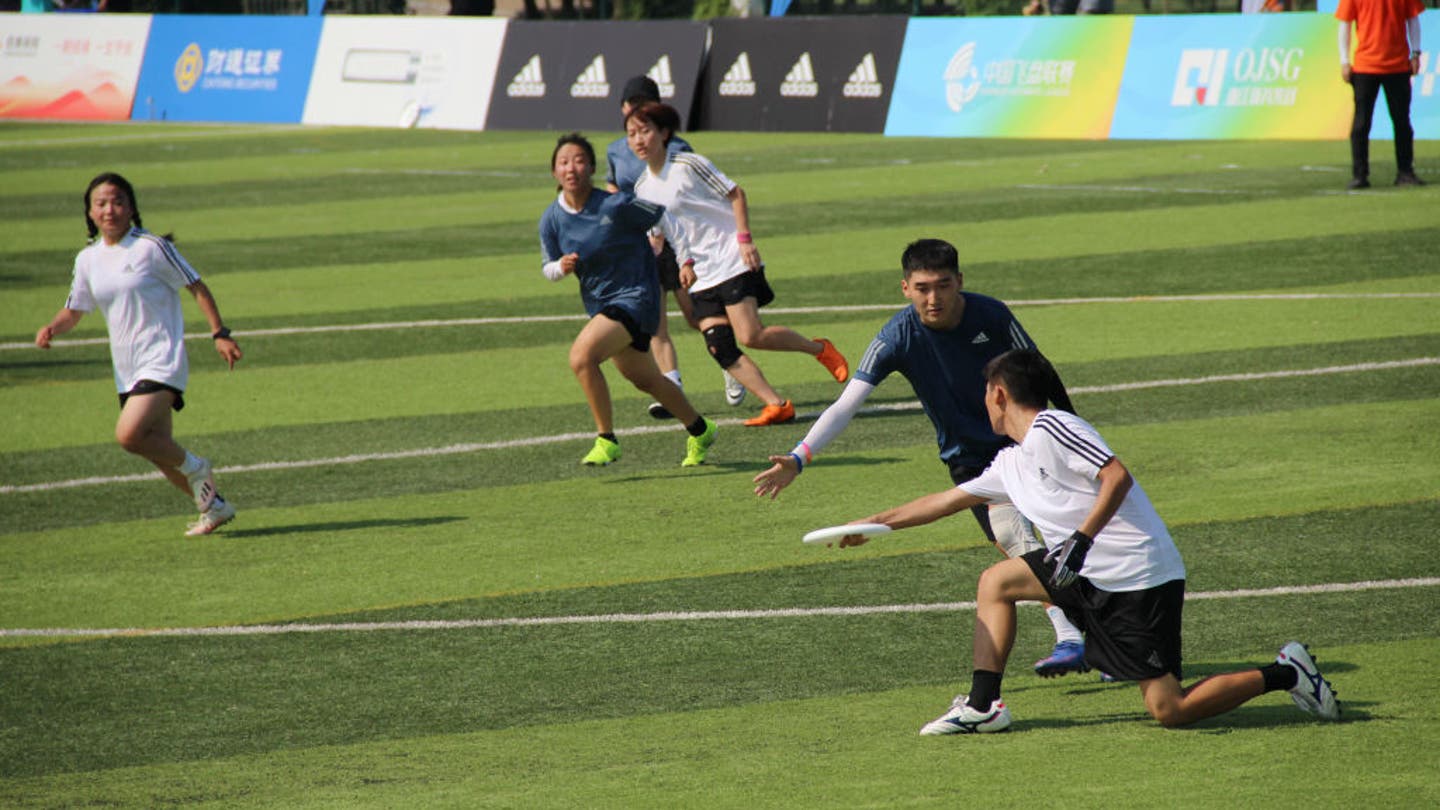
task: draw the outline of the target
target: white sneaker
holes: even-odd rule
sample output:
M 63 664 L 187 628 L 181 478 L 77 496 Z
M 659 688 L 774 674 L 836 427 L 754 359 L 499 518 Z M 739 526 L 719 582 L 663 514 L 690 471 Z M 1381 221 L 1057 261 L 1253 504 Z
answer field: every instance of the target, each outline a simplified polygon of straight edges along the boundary
M 216 496 L 216 489 L 213 477 L 212 466 L 208 459 L 201 457 L 199 468 L 193 473 L 187 475 L 187 481 L 195 502 L 198 511 L 204 513 L 210 508 Z
M 727 371 L 722 371 L 724 378 L 724 391 L 727 404 L 733 407 L 741 405 L 746 397 L 747 391 L 744 385 L 735 378 Z
M 187 527 L 186 535 L 191 537 L 207 535 L 215 531 L 220 527 L 234 519 L 236 511 L 233 505 L 222 499 L 217 499 L 211 508 L 201 514 L 199 519 Z
M 1000 700 L 994 701 L 986 712 L 978 711 L 967 704 L 965 694 L 955 698 L 949 711 L 922 727 L 920 735 L 938 735 L 1000 732 L 1008 729 L 1012 722 L 1008 707 Z
M 1329 682 L 1322 677 L 1306 646 L 1296 640 L 1282 646 L 1276 662 L 1289 665 L 1296 670 L 1298 678 L 1296 686 L 1289 690 L 1294 702 L 1301 710 L 1328 720 L 1339 720 L 1340 708 L 1333 689 Z

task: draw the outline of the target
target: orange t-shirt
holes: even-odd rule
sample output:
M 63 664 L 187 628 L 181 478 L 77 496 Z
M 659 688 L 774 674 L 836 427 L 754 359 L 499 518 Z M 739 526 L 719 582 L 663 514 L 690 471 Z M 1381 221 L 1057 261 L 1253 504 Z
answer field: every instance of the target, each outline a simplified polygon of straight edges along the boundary
M 1424 12 L 1423 0 L 1340 0 L 1335 17 L 1345 23 L 1355 23 L 1357 39 L 1352 58 L 1352 70 L 1357 73 L 1378 74 L 1410 73 L 1410 51 L 1405 32 L 1405 21 Z

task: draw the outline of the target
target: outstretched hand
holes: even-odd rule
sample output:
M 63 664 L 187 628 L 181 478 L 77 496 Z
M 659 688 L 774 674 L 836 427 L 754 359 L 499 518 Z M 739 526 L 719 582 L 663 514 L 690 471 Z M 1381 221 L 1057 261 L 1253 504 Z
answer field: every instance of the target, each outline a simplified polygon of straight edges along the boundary
M 756 485 L 754 491 L 757 496 L 764 497 L 768 495 L 772 500 L 799 475 L 799 470 L 793 457 L 789 454 L 768 456 L 772 466 L 754 477 L 753 481 Z

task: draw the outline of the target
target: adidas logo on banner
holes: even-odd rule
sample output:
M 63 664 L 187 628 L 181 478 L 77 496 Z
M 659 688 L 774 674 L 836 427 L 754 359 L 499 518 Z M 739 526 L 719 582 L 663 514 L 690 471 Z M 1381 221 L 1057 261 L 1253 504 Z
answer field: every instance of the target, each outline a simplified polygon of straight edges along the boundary
M 883 93 L 883 87 L 880 83 L 873 53 L 866 53 L 861 61 L 852 72 L 843 87 L 843 96 L 849 98 L 879 98 Z
M 780 89 L 780 95 L 787 97 L 817 97 L 819 88 L 815 79 L 810 53 L 804 51 L 792 67 L 782 83 Z
M 517 98 L 533 98 L 544 97 L 546 90 L 546 86 L 543 79 L 542 67 L 539 54 L 535 54 L 515 76 L 507 87 L 506 93 L 508 97 Z
M 756 85 L 753 79 L 748 53 L 742 51 L 724 75 L 720 83 L 718 93 L 722 96 L 754 96 L 756 92 Z
M 610 86 L 608 82 L 603 54 L 599 54 L 577 78 L 570 88 L 570 95 L 575 98 L 604 98 L 609 96 Z
M 670 60 L 668 54 L 663 54 L 645 75 L 655 81 L 662 99 L 674 98 L 675 89 Z

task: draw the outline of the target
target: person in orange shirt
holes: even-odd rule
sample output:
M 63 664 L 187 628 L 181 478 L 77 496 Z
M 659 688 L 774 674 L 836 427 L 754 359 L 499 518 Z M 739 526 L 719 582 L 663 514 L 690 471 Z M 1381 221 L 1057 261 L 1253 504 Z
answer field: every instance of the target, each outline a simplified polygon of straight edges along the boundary
M 1425 185 L 1414 171 L 1413 148 L 1414 134 L 1410 121 L 1411 77 L 1420 71 L 1420 16 L 1424 10 L 1423 0 L 1340 0 L 1335 17 L 1340 21 L 1339 34 L 1341 78 L 1352 86 L 1355 108 L 1350 137 L 1352 157 L 1352 178 L 1347 187 L 1351 190 L 1369 188 L 1369 137 L 1375 104 L 1382 87 L 1393 126 L 1397 171 L 1395 185 Z M 1351 60 L 1351 31 L 1352 23 L 1358 40 Z

